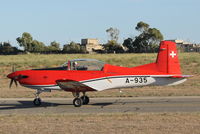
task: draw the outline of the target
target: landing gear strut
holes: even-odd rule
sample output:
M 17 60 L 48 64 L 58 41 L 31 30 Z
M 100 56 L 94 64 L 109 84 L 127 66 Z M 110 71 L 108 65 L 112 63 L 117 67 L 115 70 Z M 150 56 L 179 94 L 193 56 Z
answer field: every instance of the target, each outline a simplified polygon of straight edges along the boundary
M 89 102 L 89 97 L 85 95 L 85 92 L 83 92 L 83 96 L 81 96 L 82 102 L 83 100 L 83 105 L 87 105 Z
M 40 106 L 42 104 L 42 100 L 40 99 L 39 94 L 42 93 L 41 90 L 37 90 L 37 92 L 35 94 L 35 98 L 33 102 L 34 105 L 36 106 Z
M 76 98 L 73 100 L 73 105 L 76 107 L 81 107 L 83 105 L 87 105 L 89 102 L 89 97 L 85 95 L 85 92 L 83 92 L 83 96 L 79 97 L 80 96 L 80 92 L 75 92 L 77 93 L 73 92 L 73 96 Z

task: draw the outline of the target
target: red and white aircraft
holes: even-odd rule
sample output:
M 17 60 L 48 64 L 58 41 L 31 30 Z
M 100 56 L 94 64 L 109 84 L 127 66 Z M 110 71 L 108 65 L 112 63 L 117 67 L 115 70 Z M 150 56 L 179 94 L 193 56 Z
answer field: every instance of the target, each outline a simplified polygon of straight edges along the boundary
M 190 77 L 181 74 L 180 66 L 177 53 L 176 45 L 174 42 L 166 41 L 161 41 L 159 50 L 156 62 L 135 67 L 127 68 L 129 67 L 114 66 L 109 64 L 105 64 L 97 60 L 91 59 L 81 59 L 73 60 L 69 61 L 62 66 L 57 68 L 37 69 L 18 71 L 11 73 L 7 77 L 11 79 L 10 88 L 14 81 L 17 86 L 17 81 L 23 86 L 28 88 L 37 89 L 36 96 L 33 102 L 37 106 L 41 105 L 41 99 L 39 98 L 39 94 L 46 91 L 57 90 L 63 90 L 68 92 L 72 92 L 75 98 L 73 101 L 74 107 L 79 107 L 83 104 L 89 104 L 89 97 L 87 97 L 85 93 L 91 91 L 100 91 L 113 88 L 122 88 L 143 86 L 152 85 L 162 85 L 160 86 L 169 85 L 176 85 L 186 81 L 186 77 Z M 84 94 L 80 98 L 80 93 Z

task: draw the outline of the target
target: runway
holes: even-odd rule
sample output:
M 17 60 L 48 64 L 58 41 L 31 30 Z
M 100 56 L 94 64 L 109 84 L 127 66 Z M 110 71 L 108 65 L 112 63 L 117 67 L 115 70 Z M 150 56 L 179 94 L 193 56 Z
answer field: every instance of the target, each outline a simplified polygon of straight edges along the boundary
M 78 107 L 78 108 L 73 106 L 72 103 L 73 98 L 42 98 L 43 103 L 40 107 L 36 107 L 32 104 L 33 99 L 27 98 L 0 98 L 0 115 L 3 114 L 70 114 L 93 113 L 117 113 L 136 112 L 140 113 L 145 112 L 200 112 L 200 97 L 198 96 L 191 96 L 187 97 L 183 96 L 185 97 L 141 97 L 119 98 L 92 98 L 90 99 L 90 103 L 87 105 L 83 105 L 82 107 Z

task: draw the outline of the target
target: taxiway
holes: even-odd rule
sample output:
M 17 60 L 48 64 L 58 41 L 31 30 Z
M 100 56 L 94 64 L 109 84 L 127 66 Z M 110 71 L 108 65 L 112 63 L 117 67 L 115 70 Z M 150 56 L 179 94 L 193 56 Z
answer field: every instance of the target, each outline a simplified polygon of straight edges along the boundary
M 145 97 L 117 98 L 92 98 L 90 99 L 90 103 L 88 105 L 84 105 L 81 107 L 74 107 L 72 103 L 73 98 L 44 98 L 42 99 L 43 103 L 40 107 L 35 107 L 32 102 L 33 99 L 27 98 L 0 98 L 0 114 L 62 114 L 67 114 L 94 113 L 115 113 L 138 112 L 200 112 L 200 97 L 198 96 L 185 96 L 181 97 Z

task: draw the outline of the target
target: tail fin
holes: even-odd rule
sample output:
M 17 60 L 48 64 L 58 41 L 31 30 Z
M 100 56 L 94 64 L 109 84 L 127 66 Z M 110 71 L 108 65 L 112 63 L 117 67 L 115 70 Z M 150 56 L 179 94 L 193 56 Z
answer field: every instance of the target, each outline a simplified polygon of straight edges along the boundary
M 164 72 L 169 74 L 180 75 L 181 75 L 180 63 L 179 62 L 178 55 L 176 47 L 176 43 L 169 41 L 162 41 L 160 44 L 160 46 L 157 58 L 156 64 L 159 70 L 159 71 Z

